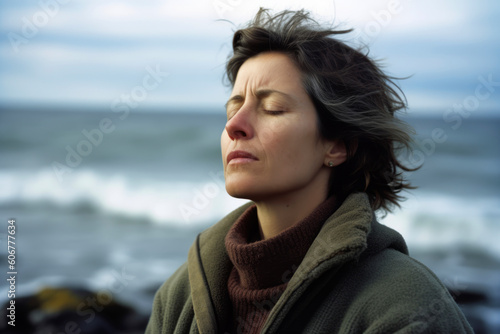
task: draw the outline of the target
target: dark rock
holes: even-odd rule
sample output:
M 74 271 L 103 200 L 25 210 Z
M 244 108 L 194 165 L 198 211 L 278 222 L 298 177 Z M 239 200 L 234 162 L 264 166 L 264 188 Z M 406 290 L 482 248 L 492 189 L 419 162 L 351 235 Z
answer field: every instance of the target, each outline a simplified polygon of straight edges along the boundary
M 74 333 L 85 334 L 95 333 L 104 334 L 122 334 L 143 333 L 147 324 L 148 316 L 142 315 L 129 306 L 116 302 L 111 295 L 103 292 L 96 293 L 85 289 L 77 288 L 57 288 L 47 287 L 32 295 L 15 299 L 16 312 L 15 327 L 9 326 L 4 318 L 0 322 L 0 333 L 45 334 Z M 9 305 L 5 304 L 1 308 L 5 309 Z

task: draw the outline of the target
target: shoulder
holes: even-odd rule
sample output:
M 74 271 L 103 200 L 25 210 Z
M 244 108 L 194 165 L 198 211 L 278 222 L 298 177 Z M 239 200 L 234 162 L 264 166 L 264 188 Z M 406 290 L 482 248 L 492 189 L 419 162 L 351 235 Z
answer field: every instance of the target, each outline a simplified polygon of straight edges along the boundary
M 426 266 L 409 256 L 391 248 L 386 249 L 363 259 L 352 267 L 352 277 L 358 278 L 352 288 L 357 291 L 353 306 L 354 313 L 360 324 L 372 329 L 367 332 L 393 332 L 404 328 L 411 332 L 422 332 L 465 333 L 469 332 L 470 328 L 465 318 L 445 286 Z
M 220 239 L 224 238 L 229 228 L 241 213 L 249 207 L 253 203 L 247 203 L 230 213 L 220 221 L 200 233 L 194 242 L 189 251 L 201 251 L 203 248 L 204 254 L 206 248 L 215 248 L 220 251 L 221 247 Z M 162 285 L 156 293 L 157 297 L 165 300 L 169 300 L 176 297 L 180 298 L 184 300 L 188 298 L 190 294 L 189 271 L 188 273 L 189 259 L 173 273 Z
M 190 287 L 188 275 L 187 262 L 186 262 L 176 270 L 174 274 L 167 279 L 162 285 L 157 292 L 157 295 L 161 300 L 166 302 L 168 300 L 169 303 L 176 300 L 185 300 L 189 297 L 190 293 Z
M 188 329 L 191 325 L 193 314 L 190 315 L 192 309 L 191 305 L 190 286 L 188 276 L 187 263 L 184 263 L 170 278 L 163 283 L 156 293 L 153 303 L 152 311 L 146 331 L 147 334 L 173 332 L 179 322 L 183 322 L 183 325 Z
M 189 252 L 188 261 L 178 268 L 174 274 L 167 279 L 155 294 L 152 311 L 146 332 L 147 334 L 153 333 L 166 332 L 170 333 L 181 328 L 190 328 L 195 325 L 191 284 L 199 285 L 199 281 L 191 282 L 189 275 L 203 272 L 203 276 L 212 272 L 221 272 L 226 269 L 227 265 L 224 243 L 224 239 L 227 232 L 234 222 L 252 203 L 247 203 L 229 214 L 217 223 L 200 233 L 200 234 L 191 247 Z M 202 267 L 200 261 L 204 263 Z M 199 275 L 194 275 L 194 277 L 199 277 Z

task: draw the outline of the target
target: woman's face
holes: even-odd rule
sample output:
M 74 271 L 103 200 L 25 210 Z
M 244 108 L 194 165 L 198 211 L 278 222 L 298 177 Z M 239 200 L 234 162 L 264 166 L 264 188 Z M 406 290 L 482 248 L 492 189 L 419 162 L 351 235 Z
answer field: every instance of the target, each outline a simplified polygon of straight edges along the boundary
M 240 68 L 230 97 L 227 104 L 227 122 L 221 138 L 221 146 L 227 192 L 232 196 L 260 201 L 275 197 L 304 191 L 310 187 L 323 187 L 317 190 L 326 192 L 330 170 L 325 165 L 329 160 L 327 153 L 331 148 L 326 141 L 321 139 L 319 135 L 316 111 L 313 104 L 301 83 L 301 73 L 289 57 L 282 53 L 270 52 L 257 55 L 247 60 Z

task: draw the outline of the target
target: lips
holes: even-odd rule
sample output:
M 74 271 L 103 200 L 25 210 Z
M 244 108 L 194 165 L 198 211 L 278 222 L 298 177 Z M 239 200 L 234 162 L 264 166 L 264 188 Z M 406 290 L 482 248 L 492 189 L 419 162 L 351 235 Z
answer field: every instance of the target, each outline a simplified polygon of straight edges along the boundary
M 226 160 L 228 165 L 232 160 L 233 162 L 234 163 L 242 163 L 254 161 L 258 161 L 259 159 L 250 153 L 245 151 L 237 150 L 239 151 L 233 151 L 228 154 Z

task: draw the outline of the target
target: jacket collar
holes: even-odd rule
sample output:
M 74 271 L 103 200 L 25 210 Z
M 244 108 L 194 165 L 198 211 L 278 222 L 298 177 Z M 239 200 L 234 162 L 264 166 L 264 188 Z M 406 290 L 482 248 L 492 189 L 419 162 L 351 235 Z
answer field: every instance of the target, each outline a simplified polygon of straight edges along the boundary
M 280 324 L 279 319 L 283 319 L 282 314 L 286 314 L 309 286 L 320 276 L 328 271 L 328 275 L 333 277 L 343 265 L 351 261 L 356 261 L 367 248 L 367 237 L 371 230 L 374 214 L 369 204 L 366 194 L 362 193 L 349 195 L 334 214 L 328 218 L 311 246 L 304 259 L 291 279 L 286 289 L 270 313 L 261 333 L 278 328 Z
M 231 226 L 246 209 L 254 203 L 250 202 L 240 207 L 229 214 L 220 221 L 200 234 L 190 249 L 188 255 L 188 270 L 194 311 L 200 333 L 219 333 L 223 332 L 224 328 L 218 328 L 218 324 L 228 324 L 232 313 L 228 312 L 227 305 L 231 305 L 227 289 L 227 280 L 232 268 L 232 264 L 227 254 L 225 246 L 225 237 Z
M 279 314 L 285 314 L 301 295 L 304 290 L 318 277 L 328 271 L 328 275 L 333 275 L 346 263 L 358 260 L 370 244 L 369 254 L 376 253 L 385 248 L 391 247 L 407 253 L 406 245 L 398 233 L 377 223 L 369 203 L 367 195 L 363 193 L 356 193 L 348 196 L 334 214 L 326 220 L 319 234 L 311 246 L 304 259 L 289 282 L 286 289 L 269 315 L 262 332 L 280 325 L 278 319 L 284 318 Z M 248 203 L 229 214 L 218 223 L 201 233 L 189 251 L 188 260 L 188 268 L 193 306 L 197 321 L 198 327 L 201 333 L 215 333 L 222 332 L 226 328 L 218 328 L 218 324 L 228 324 L 231 316 L 227 305 L 231 305 L 227 290 L 227 279 L 232 267 L 224 245 L 224 239 L 231 226 L 238 218 L 252 203 Z

